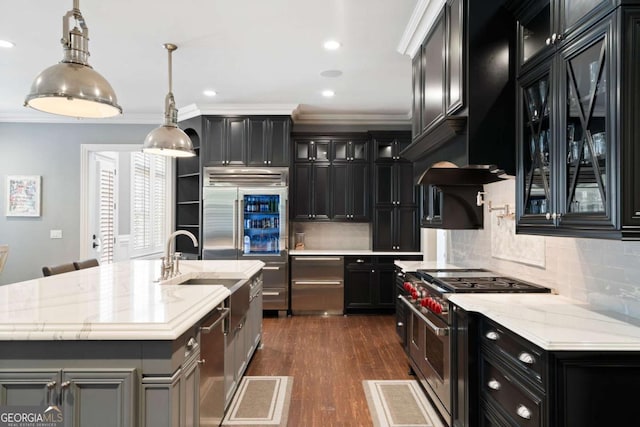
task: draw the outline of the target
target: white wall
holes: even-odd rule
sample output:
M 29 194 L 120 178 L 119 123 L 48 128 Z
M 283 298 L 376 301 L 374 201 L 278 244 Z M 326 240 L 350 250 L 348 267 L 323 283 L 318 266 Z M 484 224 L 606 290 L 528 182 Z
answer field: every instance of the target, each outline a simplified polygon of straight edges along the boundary
M 490 214 L 484 206 L 484 230 L 447 230 L 448 261 L 463 266 L 478 266 L 553 288 L 562 295 L 636 317 L 640 318 L 640 242 L 628 242 L 611 240 L 519 235 L 515 235 L 515 220 L 503 218 L 498 225 L 495 211 Z M 485 200 L 491 200 L 494 206 L 508 204 L 515 207 L 515 179 L 485 185 Z M 510 257 L 518 258 L 519 254 L 530 259 L 525 263 L 502 259 Z
M 41 266 L 52 265 L 78 260 L 80 248 L 79 236 L 80 232 L 80 144 L 141 144 L 147 133 L 157 125 L 95 124 L 79 123 L 65 124 L 0 123 L 0 244 L 9 244 L 10 252 L 4 270 L 0 275 L 0 284 L 4 284 L 41 277 Z M 41 216 L 36 218 L 5 217 L 5 183 L 7 175 L 41 175 L 42 182 Z M 49 239 L 49 232 L 52 228 L 62 230 L 63 239 Z

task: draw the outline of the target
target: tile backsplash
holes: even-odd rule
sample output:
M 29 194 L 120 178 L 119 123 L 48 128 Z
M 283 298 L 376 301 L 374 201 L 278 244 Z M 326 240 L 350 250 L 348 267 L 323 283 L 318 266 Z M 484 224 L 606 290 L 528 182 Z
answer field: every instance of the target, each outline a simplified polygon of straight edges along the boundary
M 291 225 L 290 248 L 294 249 L 295 241 L 295 232 L 301 232 L 305 233 L 305 249 L 326 250 L 334 250 L 338 249 L 351 250 L 369 250 L 372 248 L 371 235 L 371 226 L 369 223 L 313 222 L 293 222 Z
M 507 275 L 516 277 L 553 288 L 562 295 L 605 309 L 640 318 L 640 242 L 635 242 L 595 239 L 523 235 L 515 234 L 515 219 L 506 217 L 498 220 L 499 210 L 489 213 L 486 204 L 484 210 L 484 230 L 451 230 L 446 232 L 446 250 L 449 262 L 463 266 L 480 266 Z M 515 209 L 515 179 L 485 185 L 485 201 L 491 200 L 494 207 L 508 204 L 511 210 Z M 520 262 L 512 260 L 519 259 L 517 254 L 523 254 Z

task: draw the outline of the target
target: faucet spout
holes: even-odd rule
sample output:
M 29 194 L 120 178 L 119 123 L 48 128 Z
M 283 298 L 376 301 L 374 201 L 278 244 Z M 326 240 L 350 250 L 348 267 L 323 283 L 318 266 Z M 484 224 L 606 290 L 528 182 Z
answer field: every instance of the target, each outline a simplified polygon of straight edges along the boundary
M 185 235 L 191 238 L 193 243 L 194 247 L 198 247 L 198 243 L 197 239 L 191 232 L 184 230 L 177 230 L 170 235 L 167 240 L 166 250 L 161 267 L 161 280 L 165 280 L 173 275 L 180 273 L 177 270 L 177 260 L 178 259 L 174 260 L 174 254 L 170 253 L 175 239 L 179 235 Z M 176 268 L 174 270 L 174 263 Z
M 194 247 L 198 247 L 198 243 L 197 239 L 191 232 L 184 230 L 177 230 L 168 237 L 165 255 L 167 261 L 171 258 L 171 250 L 173 242 L 178 235 L 185 235 L 191 238 L 193 243 Z

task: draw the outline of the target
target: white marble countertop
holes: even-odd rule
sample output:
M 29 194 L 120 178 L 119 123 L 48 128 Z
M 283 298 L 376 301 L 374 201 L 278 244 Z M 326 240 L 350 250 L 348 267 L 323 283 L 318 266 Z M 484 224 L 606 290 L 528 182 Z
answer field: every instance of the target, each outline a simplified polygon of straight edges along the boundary
M 153 282 L 159 277 L 160 261 L 140 260 L 115 263 L 38 279 L 0 286 L 0 341 L 23 340 L 172 340 L 177 338 L 207 314 L 229 295 L 229 290 L 220 285 L 178 285 L 183 281 L 195 278 L 229 278 L 248 279 L 265 265 L 260 261 L 181 261 L 179 276 L 163 282 Z
M 593 351 L 640 351 L 640 327 L 594 310 L 587 304 L 554 294 L 488 294 L 484 293 L 468 294 L 459 293 L 450 295 L 449 300 L 466 310 L 480 313 L 542 348 L 546 350 L 560 351 L 564 350 Z
M 312 249 L 296 250 L 289 250 L 289 255 L 296 256 L 308 255 L 311 256 L 358 256 L 358 255 L 367 256 L 422 256 L 422 252 L 409 252 L 387 251 L 389 252 L 381 251 L 375 251 L 363 249 L 361 250 L 341 250 L 337 249 L 333 250 L 316 250 Z

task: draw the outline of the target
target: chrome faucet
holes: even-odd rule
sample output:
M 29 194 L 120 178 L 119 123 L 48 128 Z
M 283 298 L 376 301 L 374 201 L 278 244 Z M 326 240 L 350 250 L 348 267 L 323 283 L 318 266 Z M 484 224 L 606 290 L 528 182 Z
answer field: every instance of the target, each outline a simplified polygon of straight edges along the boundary
M 161 258 L 161 276 L 160 280 L 165 280 L 175 276 L 180 273 L 178 261 L 181 254 L 179 252 L 173 253 L 171 251 L 176 236 L 183 235 L 190 237 L 193 243 L 194 247 L 198 247 L 198 242 L 195 236 L 191 232 L 184 230 L 177 230 L 168 237 L 167 242 L 165 256 Z

